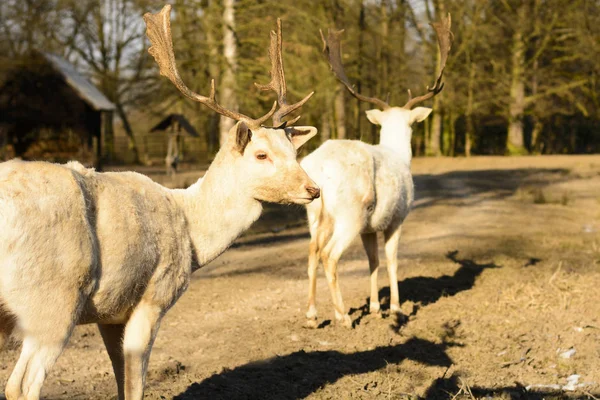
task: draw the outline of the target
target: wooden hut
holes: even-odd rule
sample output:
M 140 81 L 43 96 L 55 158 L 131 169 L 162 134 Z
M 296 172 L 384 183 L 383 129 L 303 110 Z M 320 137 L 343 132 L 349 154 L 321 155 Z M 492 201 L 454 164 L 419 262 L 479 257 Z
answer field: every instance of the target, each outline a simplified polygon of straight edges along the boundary
M 185 136 L 196 138 L 201 137 L 190 123 L 183 115 L 174 113 L 168 115 L 150 130 L 150 132 L 165 132 L 168 138 L 167 150 L 165 159 L 166 173 L 173 175 L 177 172 L 177 167 L 183 156 L 183 141 Z
M 27 152 L 37 143 L 43 142 L 49 158 L 55 161 L 76 158 L 99 167 L 104 154 L 102 144 L 105 137 L 113 136 L 113 114 L 115 107 L 93 84 L 77 71 L 74 66 L 61 57 L 51 53 L 35 51 L 22 60 L 18 60 L 6 73 L 0 87 L 0 130 L 3 134 L 4 144 L 12 146 L 14 155 L 27 158 Z M 45 153 L 35 153 L 31 157 L 46 158 Z

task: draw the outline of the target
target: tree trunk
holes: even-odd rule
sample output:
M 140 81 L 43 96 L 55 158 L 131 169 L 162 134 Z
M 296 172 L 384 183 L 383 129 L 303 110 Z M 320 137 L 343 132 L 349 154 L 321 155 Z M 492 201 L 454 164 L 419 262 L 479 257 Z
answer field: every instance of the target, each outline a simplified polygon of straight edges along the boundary
M 441 155 L 440 142 L 441 138 L 442 122 L 440 106 L 438 96 L 435 96 L 433 103 L 433 113 L 431 125 L 431 130 L 429 143 L 429 148 L 427 152 L 428 155 L 438 156 Z
M 441 97 L 444 93 L 441 93 L 433 98 L 433 114 L 431 122 L 431 129 L 430 134 L 429 147 L 426 152 L 428 155 L 439 156 L 441 155 L 441 150 L 442 122 Z M 445 6 L 444 1 L 434 1 L 435 15 L 445 15 Z M 439 71 L 441 59 L 437 46 L 433 46 L 436 56 L 436 76 Z
M 534 111 L 531 116 L 533 124 L 533 127 L 531 135 L 531 139 L 530 148 L 532 152 L 537 153 L 539 152 L 539 144 L 540 134 L 542 130 L 543 124 L 534 109 Z M 532 90 L 531 94 L 534 96 L 538 93 L 538 73 L 537 75 L 539 64 L 537 58 L 533 63 Z
M 533 126 L 531 137 L 531 141 L 529 145 L 530 150 L 533 154 L 538 152 L 538 142 L 542 127 L 542 123 L 538 115 L 538 109 L 535 104 L 531 115 Z M 539 34 L 541 27 L 541 23 L 539 9 L 541 4 L 540 0 L 535 0 L 534 17 L 534 31 L 536 34 L 533 40 L 533 46 L 537 49 L 539 42 Z M 531 96 L 534 97 L 538 94 L 538 83 L 539 59 L 537 56 L 533 61 L 532 68 L 531 91 Z
M 381 18 L 380 30 L 381 40 L 381 47 L 379 57 L 379 74 L 378 78 L 379 88 L 378 93 L 385 98 L 389 89 L 389 15 L 388 9 L 389 5 L 389 0 L 382 0 L 380 8 Z
M 526 152 L 524 144 L 524 134 L 523 117 L 525 106 L 525 79 L 524 75 L 525 53 L 525 43 L 523 39 L 523 30 L 525 26 L 526 12 L 526 6 L 523 2 L 519 7 L 517 11 L 517 16 L 518 20 L 513 37 L 510 96 L 509 111 L 509 122 L 507 140 L 507 150 L 509 154 L 522 154 Z
M 430 143 L 429 130 L 430 132 L 430 119 L 428 118 L 424 120 L 423 129 L 423 153 L 425 156 L 429 154 L 428 151 L 429 151 Z
M 358 77 L 357 88 L 358 93 L 361 93 L 362 89 L 363 69 L 363 57 L 362 57 L 364 45 L 364 34 L 366 30 L 365 11 L 365 2 L 361 0 L 360 4 L 359 23 L 358 55 L 357 60 Z M 359 140 L 363 140 L 363 136 L 367 132 L 363 132 L 362 123 L 363 117 L 361 107 L 362 102 L 358 99 L 355 99 L 355 111 L 356 131 L 355 135 Z M 374 143 L 372 140 L 368 143 Z
M 329 98 L 325 98 L 325 111 L 322 115 L 321 120 L 321 130 L 320 128 L 321 143 L 323 143 L 331 138 L 331 114 L 332 105 Z
M 455 131 L 454 126 L 455 118 L 454 114 L 451 110 L 447 110 L 443 118 L 444 119 L 443 128 L 443 135 L 442 133 L 443 144 L 442 153 L 443 155 L 452 157 L 454 156 L 455 140 Z
M 397 9 L 394 16 L 391 21 L 395 32 L 393 41 L 394 45 L 392 51 L 395 53 L 396 61 L 391 67 L 392 71 L 390 78 L 390 89 L 393 93 L 397 87 L 408 88 L 406 77 L 407 75 L 407 60 L 405 48 L 406 36 L 406 32 L 407 8 L 410 7 L 407 0 L 400 0 L 396 2 Z
M 467 104 L 465 114 L 466 123 L 465 142 L 465 156 L 470 157 L 473 143 L 473 139 L 475 136 L 473 120 L 472 114 L 473 112 L 473 105 L 475 76 L 476 69 L 475 68 L 475 64 L 470 60 L 468 87 L 467 88 Z
M 220 83 L 219 70 L 219 48 L 217 39 L 215 38 L 216 24 L 214 23 L 214 19 L 220 17 L 215 13 L 217 6 L 215 1 L 211 1 L 206 11 L 211 15 L 207 15 L 206 22 L 206 41 L 208 50 L 209 58 L 207 61 L 207 65 L 209 76 L 213 79 L 217 79 Z M 206 139 L 207 148 L 209 155 L 214 156 L 217 152 L 219 148 L 220 130 L 220 115 L 216 113 L 210 113 L 208 119 Z
M 450 111 L 449 124 L 449 133 L 451 138 L 450 143 L 449 156 L 454 157 L 456 154 L 456 123 L 457 117 L 456 113 Z
M 235 111 L 239 110 L 236 95 L 236 79 L 235 74 L 236 70 L 237 52 L 235 37 L 235 17 L 234 12 L 235 0 L 224 0 L 223 3 L 224 10 L 223 15 L 223 52 L 225 63 L 221 80 L 220 98 L 219 101 L 224 108 Z M 220 116 L 220 143 L 222 146 L 227 137 L 229 130 L 235 125 L 235 121 L 225 116 Z
M 337 139 L 346 139 L 346 121 L 345 102 L 344 89 L 340 88 L 338 84 L 338 89 L 337 89 L 334 102 L 335 102 L 335 111 L 336 127 Z

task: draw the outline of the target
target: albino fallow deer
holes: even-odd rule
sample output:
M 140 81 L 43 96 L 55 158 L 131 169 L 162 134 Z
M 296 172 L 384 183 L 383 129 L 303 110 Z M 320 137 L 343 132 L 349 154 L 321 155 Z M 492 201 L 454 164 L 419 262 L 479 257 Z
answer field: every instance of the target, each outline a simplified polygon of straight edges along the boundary
M 321 199 L 306 206 L 311 237 L 309 252 L 308 270 L 309 284 L 307 322 L 308 327 L 316 327 L 317 312 L 315 304 L 316 286 L 316 270 L 321 258 L 331 293 L 336 320 L 351 328 L 352 322 L 344 306 L 338 280 L 338 262 L 342 254 L 359 233 L 369 260 L 370 276 L 370 312 L 379 312 L 380 308 L 377 283 L 378 255 L 377 232 L 383 232 L 390 285 L 390 310 L 395 313 L 400 310 L 397 277 L 397 251 L 403 222 L 409 212 L 413 198 L 413 182 L 410 169 L 412 155 L 411 146 L 412 124 L 424 120 L 431 112 L 430 108 L 413 106 L 438 94 L 443 89 L 442 76 L 452 39 L 450 16 L 440 22 L 432 24 L 436 32 L 441 55 L 440 72 L 433 87 L 420 97 L 412 98 L 409 89 L 409 100 L 403 107 L 393 107 L 378 98 L 361 95 L 350 84 L 344 71 L 341 59 L 340 38 L 343 31 L 329 31 L 327 39 L 321 33 L 327 58 L 334 73 L 352 95 L 359 100 L 375 104 L 378 108 L 366 111 L 367 117 L 371 123 L 381 126 L 379 145 L 370 145 L 357 140 L 329 140 L 301 161 L 301 165 L 321 189 Z
M 8 399 L 38 399 L 46 376 L 67 343 L 76 324 L 97 323 L 111 360 L 117 381 L 119 399 L 142 399 L 149 356 L 162 318 L 188 287 L 191 273 L 218 256 L 260 216 L 263 202 L 307 204 L 319 195 L 319 190 L 296 161 L 296 149 L 317 133 L 314 127 L 288 127 L 281 119 L 307 102 L 312 93 L 296 104 L 287 104 L 285 80 L 281 56 L 281 27 L 271 34 L 272 83 L 262 88 L 277 91 L 278 100 L 267 114 L 257 120 L 224 108 L 215 101 L 214 80 L 209 98 L 194 93 L 182 82 L 176 67 L 170 29 L 170 6 L 166 5 L 159 14 L 144 14 L 151 46 L 149 51 L 159 64 L 161 74 L 169 78 L 184 95 L 238 121 L 203 178 L 187 189 L 169 190 L 142 175 L 132 172 L 98 173 L 75 162 L 62 165 L 40 162 L 9 161 L 0 165 L 0 342 L 4 343 L 15 330 L 23 339 L 21 354 L 8 381 L 5 394 Z M 278 127 L 272 128 L 261 126 L 270 116 Z

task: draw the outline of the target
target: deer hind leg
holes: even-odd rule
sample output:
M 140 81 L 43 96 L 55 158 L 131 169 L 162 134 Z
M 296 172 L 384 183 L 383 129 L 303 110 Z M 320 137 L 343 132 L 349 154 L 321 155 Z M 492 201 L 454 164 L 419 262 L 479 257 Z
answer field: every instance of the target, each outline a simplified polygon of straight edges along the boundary
M 385 243 L 385 249 L 388 273 L 390 284 L 390 312 L 400 312 L 397 271 L 398 267 L 398 262 L 397 258 L 398 248 L 402 227 L 401 225 L 389 227 L 384 233 Z
M 26 336 L 23 341 L 23 348 L 17 364 L 10 377 L 6 389 L 6 396 L 8 400 L 19 399 L 35 400 L 39 399 L 42 386 L 47 375 L 64 348 L 66 341 L 64 338 L 45 338 L 41 341 L 36 337 Z
M 371 313 L 379 313 L 380 311 L 379 295 L 378 290 L 378 275 L 379 259 L 378 252 L 377 233 L 373 232 L 374 233 L 367 233 L 361 234 L 362 243 L 368 257 L 370 273 L 370 304 L 369 308 Z
M 361 230 L 361 226 L 354 221 L 347 223 L 343 221 L 336 221 L 333 234 L 331 238 L 325 247 L 322 252 L 322 260 L 325 268 L 325 272 L 331 293 L 333 303 L 334 307 L 336 320 L 340 322 L 348 328 L 352 327 L 352 322 L 345 308 L 339 285 L 338 272 L 338 263 L 343 253 L 349 246 Z
M 124 324 L 119 324 L 109 325 L 97 324 L 111 361 L 117 384 L 119 400 L 124 400 L 125 396 L 124 387 L 124 364 L 123 341 L 125 326 Z
M 317 270 L 322 251 L 326 242 L 330 238 L 332 228 L 330 219 L 325 216 L 320 206 L 318 209 L 312 205 L 312 209 L 308 210 L 308 219 L 311 238 L 309 246 L 308 267 L 308 277 L 309 281 L 308 294 L 308 310 L 306 314 L 307 319 L 306 326 L 311 328 L 315 328 L 317 319 L 316 298 L 316 288 Z
M 57 297 L 53 297 L 51 301 L 42 301 L 40 297 L 33 295 L 28 298 L 28 310 L 35 310 L 35 314 L 30 312 L 18 317 L 18 324 L 24 334 L 24 338 L 21 353 L 16 365 L 8 381 L 5 392 L 7 399 L 23 399 L 32 400 L 39 399 L 41 390 L 45 379 L 50 370 L 62 352 L 75 326 L 82 297 L 78 296 L 76 301 L 69 302 L 66 295 L 61 302 Z
M 312 328 L 316 327 L 317 314 L 316 303 L 316 273 L 319 261 L 321 250 L 318 245 L 317 238 L 311 237 L 309 246 L 308 267 L 308 278 L 309 282 L 308 293 L 308 310 L 306 314 L 307 321 L 306 325 Z
M 128 400 L 141 400 L 143 397 L 144 388 L 148 363 L 153 343 L 159 328 L 161 318 L 163 313 L 161 309 L 155 305 L 143 302 L 135 308 L 125 327 L 123 342 L 124 366 L 124 397 Z

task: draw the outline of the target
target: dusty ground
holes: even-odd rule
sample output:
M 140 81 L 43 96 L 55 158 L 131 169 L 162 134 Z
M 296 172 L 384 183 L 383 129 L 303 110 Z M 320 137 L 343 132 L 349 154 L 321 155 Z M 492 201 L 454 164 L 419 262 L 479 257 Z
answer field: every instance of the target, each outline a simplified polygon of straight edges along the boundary
M 197 273 L 187 293 L 166 316 L 153 352 L 145 397 L 151 399 L 266 399 L 427 398 L 431 399 L 496 398 L 600 398 L 600 164 L 600 156 L 562 157 L 417 159 L 413 165 L 418 200 L 404 227 L 400 250 L 399 287 L 405 319 L 389 316 L 385 310 L 382 318 L 366 314 L 369 270 L 359 239 L 340 262 L 342 290 L 356 327 L 352 331 L 331 323 L 333 315 L 328 289 L 321 270 L 318 287 L 321 329 L 303 329 L 306 295 L 306 261 L 308 237 L 301 208 L 269 208 L 265 219 L 223 256 Z M 44 398 L 104 399 L 114 397 L 115 390 L 109 361 L 95 326 L 77 327 L 70 344 L 45 383 Z M 0 380 L 3 386 L 18 355 L 16 346 L 0 355 Z M 384 305 L 390 288 L 383 264 L 379 281 Z M 567 391 L 567 376 L 579 374 L 577 391 Z M 568 359 L 560 355 L 572 349 L 575 353 Z

